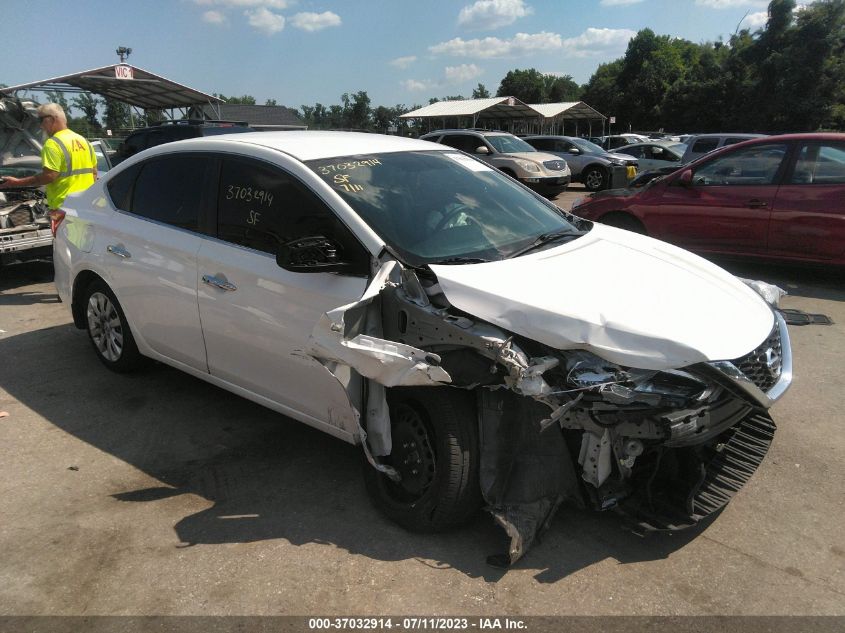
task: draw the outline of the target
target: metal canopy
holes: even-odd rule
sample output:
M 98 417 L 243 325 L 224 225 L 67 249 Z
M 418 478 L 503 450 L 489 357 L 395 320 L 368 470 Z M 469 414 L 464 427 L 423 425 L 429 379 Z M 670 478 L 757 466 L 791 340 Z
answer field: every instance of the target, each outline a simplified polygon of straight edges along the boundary
M 561 115 L 566 119 L 603 120 L 607 117 L 580 100 L 579 102 L 567 102 L 543 104 L 531 104 L 530 107 L 537 111 L 546 119 L 551 119 Z
M 185 108 L 193 105 L 226 103 L 221 99 L 201 92 L 128 64 L 116 64 L 73 74 L 0 89 L 0 93 L 12 94 L 16 91 L 27 89 L 54 90 L 59 92 L 88 91 L 140 108 L 153 109 Z
M 520 119 L 537 117 L 542 115 L 536 109 L 513 97 L 498 97 L 494 98 L 453 101 L 441 101 L 399 116 L 403 119 L 418 118 L 434 118 L 468 116 L 475 118 L 512 119 Z

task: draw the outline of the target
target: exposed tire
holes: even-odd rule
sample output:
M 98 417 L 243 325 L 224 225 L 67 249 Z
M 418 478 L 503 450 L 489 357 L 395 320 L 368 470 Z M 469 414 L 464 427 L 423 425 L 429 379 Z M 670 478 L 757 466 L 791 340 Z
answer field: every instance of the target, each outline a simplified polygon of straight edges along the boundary
M 126 373 L 139 367 L 145 359 L 139 352 L 122 309 L 113 292 L 103 280 L 97 278 L 86 287 L 84 296 L 85 324 L 90 340 L 100 361 L 110 370 L 120 373 Z
M 582 180 L 586 189 L 589 191 L 598 191 L 607 188 L 609 180 L 607 171 L 600 167 L 596 166 L 590 166 L 582 173 Z
M 391 465 L 403 476 L 400 482 L 394 482 L 364 461 L 364 476 L 366 487 L 374 505 L 389 518 L 406 529 L 417 532 L 438 532 L 464 523 L 478 511 L 482 503 L 479 481 L 480 452 L 478 446 L 478 425 L 474 396 L 470 393 L 447 387 L 395 388 L 388 391 L 393 450 L 390 456 L 379 458 L 383 463 Z
M 640 220 L 628 214 L 619 212 L 610 213 L 602 217 L 599 221 L 604 224 L 643 235 L 647 235 L 646 229 Z

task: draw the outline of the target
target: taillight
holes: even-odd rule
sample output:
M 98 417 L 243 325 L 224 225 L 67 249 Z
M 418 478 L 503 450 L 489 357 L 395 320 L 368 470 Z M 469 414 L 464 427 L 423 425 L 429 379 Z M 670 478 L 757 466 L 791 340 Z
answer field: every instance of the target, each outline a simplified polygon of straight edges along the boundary
M 66 216 L 66 212 L 62 210 L 59 209 L 55 210 L 50 210 L 49 215 L 51 226 L 51 233 L 55 239 L 59 226 Z

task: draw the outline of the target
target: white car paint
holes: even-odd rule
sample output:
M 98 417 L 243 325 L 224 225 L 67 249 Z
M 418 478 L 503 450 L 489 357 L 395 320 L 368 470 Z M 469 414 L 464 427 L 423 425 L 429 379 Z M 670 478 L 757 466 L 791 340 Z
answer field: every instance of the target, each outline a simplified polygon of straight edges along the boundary
M 703 259 L 668 244 L 650 238 L 596 223 L 589 234 L 572 242 L 545 251 L 496 262 L 456 266 L 432 266 L 451 305 L 514 332 L 559 349 L 583 348 L 620 365 L 655 370 L 677 368 L 698 362 L 738 358 L 754 349 L 770 332 L 774 323 L 773 313 L 759 295 L 735 277 Z M 647 285 L 634 282 L 649 279 Z
M 194 150 L 225 152 L 259 158 L 286 168 L 321 197 L 359 238 L 375 259 L 383 250 L 384 243 L 329 186 L 298 161 L 334 156 L 420 150 L 454 152 L 451 147 L 379 135 L 339 133 L 286 132 L 249 134 L 184 141 L 156 147 L 128 159 L 85 192 L 69 197 L 55 244 L 56 286 L 67 306 L 73 299 L 73 283 L 79 271 L 91 270 L 106 280 L 122 305 L 142 353 L 351 442 L 358 438 L 357 412 L 343 387 L 352 378 L 340 368 L 331 371 L 304 352 L 314 329 L 325 313 L 360 300 L 367 280 L 324 273 L 295 274 L 279 268 L 271 256 L 116 211 L 103 190 L 108 181 L 137 162 L 157 155 Z M 687 252 L 644 237 L 595 224 L 589 234 L 567 245 L 504 261 L 478 265 L 432 266 L 449 300 L 458 308 L 514 332 L 561 349 L 580 347 L 625 365 L 644 368 L 672 368 L 703 360 L 735 358 L 758 346 L 772 328 L 772 311 L 756 294 L 726 272 Z M 230 293 L 202 284 L 203 275 L 213 275 L 232 283 L 239 290 Z M 116 246 L 131 254 L 127 259 L 108 251 Z

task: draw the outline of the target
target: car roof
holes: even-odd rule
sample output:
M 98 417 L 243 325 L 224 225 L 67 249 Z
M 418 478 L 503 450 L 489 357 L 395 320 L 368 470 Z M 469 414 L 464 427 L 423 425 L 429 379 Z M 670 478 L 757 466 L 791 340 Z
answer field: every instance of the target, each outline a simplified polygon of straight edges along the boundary
M 232 145 L 249 145 L 260 146 L 283 152 L 303 161 L 335 157 L 413 151 L 455 151 L 451 148 L 427 141 L 387 135 L 354 132 L 312 131 L 269 131 L 265 132 L 253 132 L 198 138 L 172 142 L 157 146 L 162 151 L 172 151 L 178 149 L 201 149 L 207 143 L 224 143 Z
M 433 131 L 424 135 L 425 137 L 434 135 L 447 134 L 445 133 L 452 134 L 459 133 L 480 135 L 485 136 L 503 135 L 510 136 L 515 136 L 508 132 L 496 130 L 461 129 L 442 129 Z

